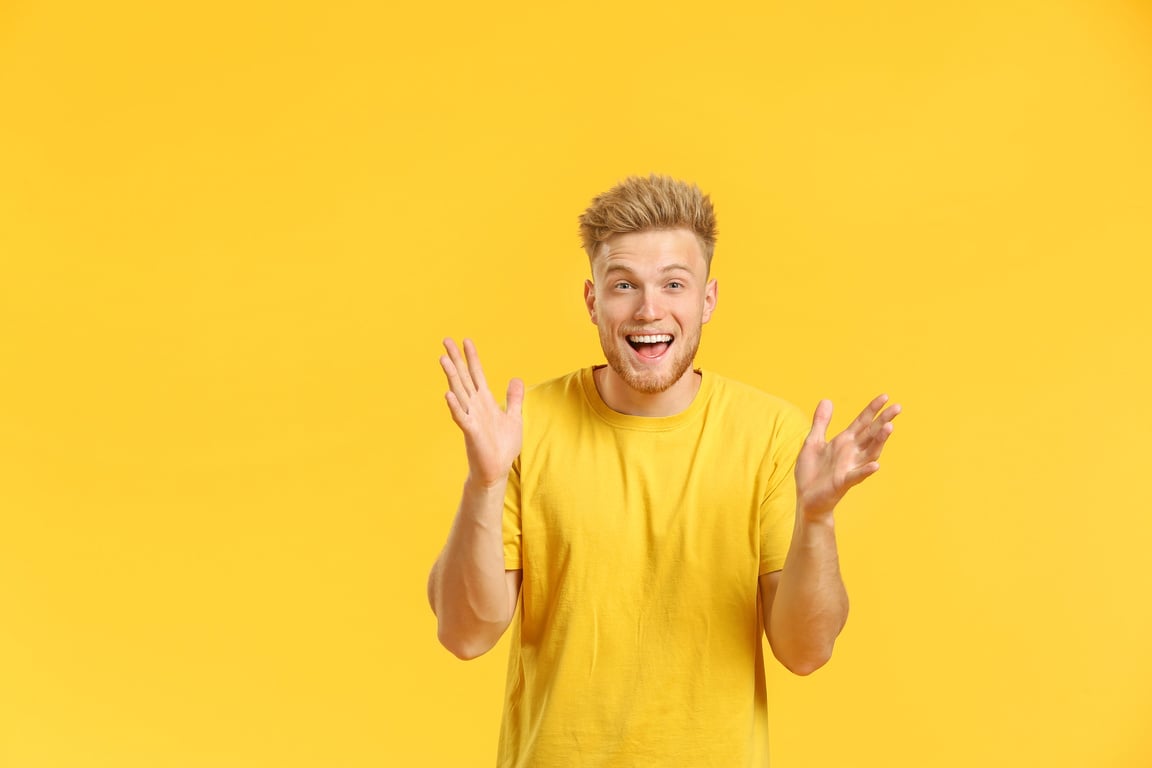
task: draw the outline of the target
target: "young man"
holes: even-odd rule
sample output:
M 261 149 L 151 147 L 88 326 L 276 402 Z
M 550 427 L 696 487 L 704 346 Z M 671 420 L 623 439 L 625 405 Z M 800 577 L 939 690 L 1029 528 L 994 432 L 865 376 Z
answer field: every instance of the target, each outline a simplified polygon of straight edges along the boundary
M 841 435 L 825 441 L 833 405 L 822 400 L 809 427 L 793 405 L 692 365 L 702 331 L 717 306 L 717 285 L 708 272 L 717 230 L 710 200 L 695 187 L 666 177 L 631 177 L 595 199 L 579 220 L 594 279 L 585 284 L 586 307 L 608 362 L 538 385 L 529 392 L 514 378 L 502 410 L 489 392 L 475 346 L 446 340 L 441 363 L 448 380 L 447 404 L 464 436 L 469 472 L 446 546 L 431 571 L 428 590 L 443 645 L 463 659 L 490 650 L 515 617 L 498 762 L 501 768 L 559 766 L 766 766 L 766 703 L 761 632 L 778 660 L 796 674 L 808 674 L 826 663 L 847 616 L 848 599 L 840 576 L 834 530 L 834 509 L 847 490 L 872 474 L 900 407 L 878 396 Z

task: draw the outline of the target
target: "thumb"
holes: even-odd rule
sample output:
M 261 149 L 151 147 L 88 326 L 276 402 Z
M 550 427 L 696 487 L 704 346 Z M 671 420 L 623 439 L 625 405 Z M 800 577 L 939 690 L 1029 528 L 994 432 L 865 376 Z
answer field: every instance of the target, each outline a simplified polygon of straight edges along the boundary
M 511 415 L 521 416 L 524 393 L 524 384 L 522 380 L 518 378 L 513 378 L 510 382 L 507 391 L 507 397 L 506 412 Z
M 812 427 L 806 442 L 817 442 L 822 443 L 826 442 L 827 429 L 830 422 L 833 411 L 833 405 L 831 401 L 823 398 L 818 404 L 813 417 Z

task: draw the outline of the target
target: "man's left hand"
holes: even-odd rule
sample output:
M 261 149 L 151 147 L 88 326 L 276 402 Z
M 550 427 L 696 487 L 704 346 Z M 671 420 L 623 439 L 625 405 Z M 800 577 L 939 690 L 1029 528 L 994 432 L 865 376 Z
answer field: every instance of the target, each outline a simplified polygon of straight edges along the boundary
M 816 409 L 811 430 L 802 447 L 796 463 L 797 512 L 812 520 L 827 519 L 848 490 L 879 470 L 879 458 L 885 443 L 894 430 L 893 420 L 902 411 L 899 403 L 885 408 L 889 396 L 882 394 L 873 400 L 845 430 L 830 441 L 825 440 L 834 405 L 828 400 L 821 400 Z

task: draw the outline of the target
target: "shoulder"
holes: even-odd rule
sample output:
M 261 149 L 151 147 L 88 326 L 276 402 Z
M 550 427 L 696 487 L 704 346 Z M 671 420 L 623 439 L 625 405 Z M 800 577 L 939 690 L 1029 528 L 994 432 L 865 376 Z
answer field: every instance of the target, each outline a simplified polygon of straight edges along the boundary
M 740 422 L 762 425 L 772 425 L 773 431 L 779 434 L 790 434 L 799 431 L 807 432 L 807 421 L 803 412 L 794 404 L 782 398 L 764 391 L 754 386 L 704 370 L 704 375 L 713 378 L 710 409 L 716 409 L 725 416 Z
M 556 445 L 558 439 L 562 443 L 573 434 L 580 432 L 591 419 L 592 410 L 587 401 L 583 380 L 586 372 L 582 369 L 535 384 L 527 388 L 522 409 L 524 429 L 521 456 L 536 456 L 543 445 Z
M 580 369 L 564 375 L 535 384 L 526 389 L 523 410 L 526 426 L 533 424 L 544 427 L 558 420 L 578 418 L 589 408 L 585 391 L 585 381 L 588 369 Z
M 763 480 L 756 485 L 762 497 L 789 477 L 797 455 L 810 427 L 800 409 L 789 401 L 748 384 L 704 371 L 704 375 L 713 377 L 705 421 L 705 427 L 711 439 L 720 442 L 731 461 L 753 472 Z
M 525 398 L 526 402 L 538 406 L 558 405 L 566 401 L 575 400 L 583 397 L 582 379 L 584 372 L 582 368 L 567 374 L 532 385 L 526 389 Z

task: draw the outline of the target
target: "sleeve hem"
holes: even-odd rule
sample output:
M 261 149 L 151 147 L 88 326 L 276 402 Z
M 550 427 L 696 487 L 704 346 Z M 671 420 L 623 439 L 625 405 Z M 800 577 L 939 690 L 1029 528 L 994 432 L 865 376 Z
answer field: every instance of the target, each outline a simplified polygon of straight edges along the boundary
M 766 574 L 782 570 L 784 566 L 784 560 L 771 560 L 760 564 L 758 576 L 762 576 Z

